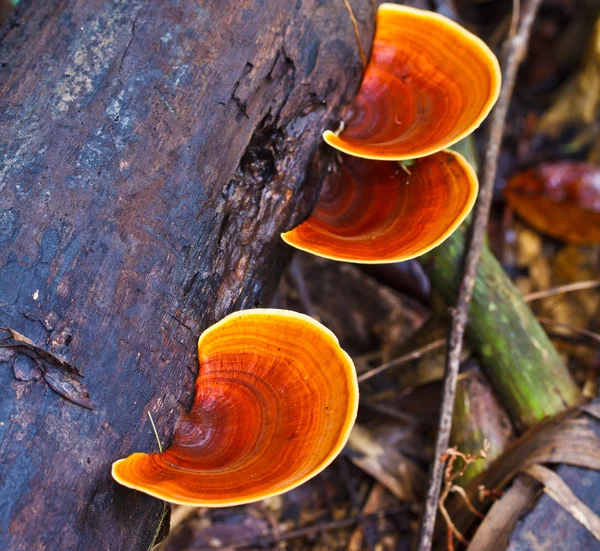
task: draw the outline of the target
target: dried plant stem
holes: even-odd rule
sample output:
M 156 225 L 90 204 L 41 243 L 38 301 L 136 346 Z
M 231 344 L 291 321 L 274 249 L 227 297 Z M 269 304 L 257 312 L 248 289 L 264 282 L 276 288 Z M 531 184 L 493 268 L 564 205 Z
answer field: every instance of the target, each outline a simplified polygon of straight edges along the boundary
M 597 342 L 600 342 L 600 334 L 581 328 L 568 324 L 559 322 L 548 318 L 542 317 L 537 317 L 538 321 L 543 325 L 553 326 L 558 328 L 562 328 L 567 330 L 573 333 L 587 337 Z
M 474 515 L 483 520 L 484 515 L 474 507 L 469 497 L 464 489 L 460 486 L 453 485 L 450 491 L 459 494 L 462 498 L 468 510 Z
M 520 16 L 520 0 L 513 0 L 513 6 L 512 10 L 510 28 L 508 34 L 508 38 L 509 40 L 514 38 L 516 34 L 518 28 L 518 24 Z
M 486 152 L 481 189 L 473 221 L 471 238 L 468 242 L 466 259 L 456 307 L 452 320 L 446 359 L 446 372 L 445 376 L 439 428 L 429 488 L 419 533 L 418 544 L 419 551 L 429 551 L 432 546 L 434 526 L 439 503 L 444 471 L 444 464 L 440 459 L 448 448 L 459 367 L 469 305 L 472 294 L 491 205 L 498 158 L 507 115 L 519 65 L 525 54 L 532 25 L 539 7 L 541 0 L 529 0 L 523 9 L 516 34 L 505 42 L 502 53 L 503 81 L 498 102 L 492 113 L 486 143 Z
M 487 441 L 483 441 L 483 447 L 477 455 L 461 453 L 456 447 L 446 450 L 445 454 L 440 458 L 440 463 L 445 465 L 443 473 L 443 485 L 439 500 L 439 509 L 446 523 L 448 530 L 447 536 L 449 548 L 453 548 L 453 535 L 463 544 L 467 546 L 468 542 L 461 532 L 455 526 L 445 506 L 446 499 L 451 492 L 458 492 L 464 499 L 468 509 L 474 514 L 482 519 L 481 513 L 474 508 L 470 500 L 462 488 L 457 487 L 454 483 L 459 477 L 463 476 L 468 466 L 479 459 L 485 459 L 488 453 L 489 445 Z M 462 460 L 462 465 L 459 469 L 454 467 L 458 459 Z
M 317 534 L 351 527 L 357 524 L 359 520 L 357 516 L 351 518 L 336 520 L 328 522 L 321 522 L 305 527 L 280 533 L 279 540 L 282 544 L 282 542 L 314 535 Z M 239 540 L 230 542 L 227 549 L 241 549 L 250 547 L 254 548 L 258 544 L 264 545 L 275 543 L 275 538 L 271 535 L 261 535 L 255 538 Z M 369 514 L 365 514 L 363 518 L 369 520 L 377 520 L 401 513 L 406 513 L 408 508 L 405 504 L 387 508 Z M 214 547 L 208 548 L 199 548 L 198 551 L 207 551 L 217 549 Z
M 358 376 L 358 382 L 361 383 L 373 377 L 390 368 L 402 365 L 419 358 L 429 352 L 441 347 L 446 343 L 446 339 L 439 339 L 412 351 L 404 355 L 389 362 L 385 363 Z
M 356 19 L 352 8 L 348 0 L 343 0 L 343 1 L 348 12 L 353 25 L 358 45 L 360 56 L 362 61 L 363 69 L 366 67 L 367 63 L 365 54 L 362 45 L 358 24 Z
M 161 514 L 161 516 L 155 531 L 154 536 L 148 550 L 149 551 L 153 548 L 160 534 L 163 524 L 168 513 L 170 509 L 170 507 L 167 502 L 163 501 L 163 508 Z M 156 426 L 154 422 L 150 411 L 148 411 L 148 415 L 158 446 L 160 453 L 164 452 L 162 446 Z
M 544 290 L 527 294 L 528 295 L 523 296 L 523 300 L 528 303 L 537 300 L 559 294 L 580 291 L 600 287 L 600 280 L 594 279 L 596 280 L 588 280 L 567 284 Z
M 157 431 L 156 426 L 151 415 L 150 411 L 148 411 L 148 416 L 157 442 L 160 453 L 164 452 L 163 451 L 162 445 Z

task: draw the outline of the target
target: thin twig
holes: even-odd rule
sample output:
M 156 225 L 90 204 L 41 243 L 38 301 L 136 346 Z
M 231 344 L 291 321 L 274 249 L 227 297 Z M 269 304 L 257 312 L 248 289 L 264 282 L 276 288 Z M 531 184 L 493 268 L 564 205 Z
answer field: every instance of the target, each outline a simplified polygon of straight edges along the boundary
M 465 490 L 461 486 L 453 485 L 449 491 L 459 494 L 462 498 L 468 510 L 474 515 L 483 520 L 484 515 L 474 507 L 468 495 Z
M 425 354 L 440 347 L 446 343 L 446 339 L 439 339 L 432 342 L 400 357 L 368 371 L 358 377 L 358 382 L 361 383 L 371 378 L 392 367 L 397 367 L 419 358 Z
M 396 420 L 406 425 L 417 425 L 416 417 L 388 406 L 380 404 L 367 398 L 361 397 L 360 405 L 379 414 Z M 419 424 L 434 424 L 419 416 Z
M 364 514 L 359 502 L 358 496 L 354 487 L 353 486 L 346 460 L 343 456 L 337 463 L 340 469 L 352 506 L 360 527 L 363 529 L 363 533 L 367 534 L 368 532 L 365 528 Z M 367 537 L 367 546 L 368 551 L 373 551 L 374 547 L 373 542 Z
M 507 115 L 519 65 L 525 54 L 532 25 L 539 7 L 541 0 L 529 0 L 523 9 L 516 34 L 505 42 L 502 53 L 503 81 L 498 101 L 491 115 L 489 129 L 486 139 L 486 151 L 481 188 L 471 228 L 470 239 L 467 237 L 464 271 L 459 291 L 456 308 L 452 321 L 446 358 L 446 367 L 439 427 L 429 487 L 419 533 L 418 551 L 428 551 L 432 548 L 433 534 L 445 466 L 440 459 L 448 447 L 463 340 L 468 314 L 468 309 L 474 286 L 491 205 L 498 160 Z
M 559 294 L 585 290 L 600 287 L 600 280 L 596 279 L 597 280 L 587 280 L 559 286 L 545 290 L 531 293 L 523 296 L 523 300 L 528 303 L 537 300 Z
M 448 535 L 448 544 L 453 547 L 453 543 L 451 539 L 452 535 L 458 539 L 465 547 L 469 543 L 463 535 L 453 523 L 449 514 L 443 503 L 440 503 L 439 509 L 446 523 L 448 529 L 450 533 Z
M 445 506 L 446 500 L 451 491 L 461 492 L 454 483 L 457 479 L 463 476 L 469 466 L 476 461 L 480 459 L 486 459 L 489 451 L 489 444 L 487 440 L 484 440 L 482 448 L 478 454 L 466 454 L 458 450 L 456 446 L 452 449 L 448 449 L 440 459 L 440 464 L 445 465 L 443 473 L 443 487 L 441 491 L 438 508 L 446 523 L 448 530 L 447 539 L 449 548 L 453 550 L 453 535 L 464 545 L 468 544 L 467 540 L 454 524 Z M 462 494 L 468 507 L 472 513 L 482 519 L 483 515 L 473 507 L 464 490 Z M 455 468 L 458 459 L 462 460 L 462 466 Z
M 319 533 L 346 528 L 355 525 L 358 521 L 357 516 L 352 518 L 336 520 L 323 523 L 319 523 L 306 527 L 280 533 L 280 542 L 288 540 L 296 539 L 314 535 Z M 270 544 L 274 541 L 272 535 L 260 536 L 255 539 L 246 539 L 229 542 L 226 547 L 228 549 L 239 549 L 252 546 L 259 542 L 263 545 Z M 397 506 L 388 508 L 369 514 L 364 515 L 364 519 L 379 519 L 399 513 L 407 511 L 409 505 L 399 505 Z M 202 548 L 197 551 L 206 551 L 217 549 L 221 547 L 212 547 L 208 548 Z
M 511 17 L 511 22 L 508 34 L 508 39 L 511 40 L 515 37 L 518 28 L 518 24 L 520 16 L 520 0 L 513 0 L 513 5 Z
M 277 551 L 281 549 L 281 545 L 279 525 L 277 519 L 272 511 L 267 507 L 263 506 L 264 514 L 268 523 L 269 523 L 271 530 L 271 536 L 273 540 L 273 550 Z
M 150 411 L 148 411 L 148 416 L 150 420 L 155 437 L 156 438 L 160 453 L 164 452 L 163 451 L 162 445 L 154 422 Z
M 352 8 L 348 0 L 343 0 L 343 1 L 348 12 L 353 26 L 357 41 L 360 55 L 362 63 L 363 69 L 367 66 L 366 57 L 362 45 L 358 24 L 356 19 Z
M 159 536 L 162 528 L 163 523 L 169 511 L 170 507 L 167 502 L 163 501 L 163 507 L 160 519 L 157 525 L 156 531 L 149 547 L 148 551 L 154 547 L 155 543 Z M 150 411 L 148 411 L 148 416 L 150 420 L 155 437 L 157 441 L 158 447 L 161 454 L 163 451 L 162 445 L 159 437 L 157 429 L 154 422 Z
M 553 340 L 558 340 L 558 341 L 573 345 L 590 347 L 593 346 L 597 346 L 598 342 L 583 335 L 566 335 L 563 331 L 559 330 L 553 330 L 550 326 L 546 326 L 545 330 L 548 336 Z
M 314 318 L 314 314 L 311 301 L 310 296 L 302 271 L 298 262 L 297 257 L 294 257 L 289 268 L 289 272 L 299 296 L 300 302 L 305 314 Z
M 573 333 L 585 336 L 597 342 L 600 342 L 600 334 L 581 328 L 568 324 L 556 321 L 549 318 L 541 317 L 537 317 L 537 320 L 543 325 L 556 326 L 554 327 L 563 328 Z

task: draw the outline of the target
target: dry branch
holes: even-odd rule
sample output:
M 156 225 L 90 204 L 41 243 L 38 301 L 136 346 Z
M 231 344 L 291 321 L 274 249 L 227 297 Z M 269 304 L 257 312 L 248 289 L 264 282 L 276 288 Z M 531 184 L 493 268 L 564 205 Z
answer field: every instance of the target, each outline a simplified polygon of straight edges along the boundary
M 465 264 L 449 338 L 440 422 L 432 470 L 430 486 L 427 496 L 423 518 L 420 530 L 418 547 L 420 551 L 427 551 L 431 549 L 434 526 L 437 513 L 443 476 L 443 463 L 439 460 L 448 446 L 452 420 L 452 414 L 463 339 L 467 321 L 469 305 L 474 286 L 490 210 L 498 160 L 505 122 L 515 82 L 518 67 L 525 53 L 532 24 L 541 0 L 530 0 L 523 8 L 516 33 L 507 40 L 503 48 L 503 82 L 498 102 L 492 113 L 487 141 L 482 183 L 472 227 L 472 234 L 468 242 Z

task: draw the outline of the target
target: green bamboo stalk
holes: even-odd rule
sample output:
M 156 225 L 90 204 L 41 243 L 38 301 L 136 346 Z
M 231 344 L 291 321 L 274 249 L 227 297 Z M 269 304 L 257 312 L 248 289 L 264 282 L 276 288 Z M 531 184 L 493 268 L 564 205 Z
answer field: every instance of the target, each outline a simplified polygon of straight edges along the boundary
M 484 246 L 469 312 L 468 336 L 480 359 L 481 366 L 518 429 L 524 429 L 579 403 L 581 396 L 579 389 L 548 337 L 498 262 L 488 248 Z M 428 274 L 433 288 L 441 295 L 448 304 L 454 304 L 461 275 L 465 240 L 465 229 L 464 225 L 441 245 L 421 258 L 421 263 Z
M 450 439 L 451 445 L 456 446 L 462 453 L 476 455 L 483 449 L 484 441 L 488 444 L 487 455 L 486 459 L 479 459 L 469 465 L 462 476 L 455 482 L 461 486 L 465 486 L 480 473 L 484 471 L 491 462 L 502 454 L 508 442 L 513 435 L 513 429 L 507 414 L 498 401 L 491 388 L 478 369 L 471 369 L 459 377 L 453 415 L 452 430 Z

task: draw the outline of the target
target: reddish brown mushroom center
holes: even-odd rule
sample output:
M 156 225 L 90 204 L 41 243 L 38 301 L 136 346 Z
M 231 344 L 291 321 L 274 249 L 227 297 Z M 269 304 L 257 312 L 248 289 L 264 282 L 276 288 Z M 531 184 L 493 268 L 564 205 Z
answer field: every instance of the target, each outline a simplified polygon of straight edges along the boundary
M 220 479 L 211 477 L 241 470 L 261 480 L 286 480 L 286 474 L 295 468 L 301 472 L 308 472 L 325 459 L 335 441 L 339 439 L 345 419 L 341 417 L 331 424 L 329 412 L 335 383 L 323 370 L 314 369 L 309 377 L 305 367 L 307 362 L 320 363 L 318 358 L 309 359 L 295 342 L 277 342 L 271 346 L 240 335 L 234 338 L 244 342 L 247 352 L 236 352 L 243 348 L 227 341 L 227 350 L 212 352 L 209 359 L 201 363 L 193 409 L 178 420 L 172 445 L 162 454 L 153 456 L 156 461 L 177 470 L 193 472 L 206 477 L 209 484 L 218 484 Z M 270 348 L 273 353 L 257 356 L 252 350 Z M 324 447 L 324 442 L 330 440 L 331 444 Z
M 269 429 L 269 420 L 273 415 L 277 415 L 277 402 L 272 392 L 263 381 L 242 379 L 238 373 L 235 377 L 228 376 L 227 371 L 200 376 L 197 381 L 195 405 L 190 414 L 182 418 L 178 423 L 173 443 L 164 455 L 172 455 L 178 459 L 172 461 L 171 466 L 178 468 L 190 468 L 194 470 L 217 471 L 234 468 L 256 452 L 257 446 L 268 445 L 268 440 L 274 436 Z

